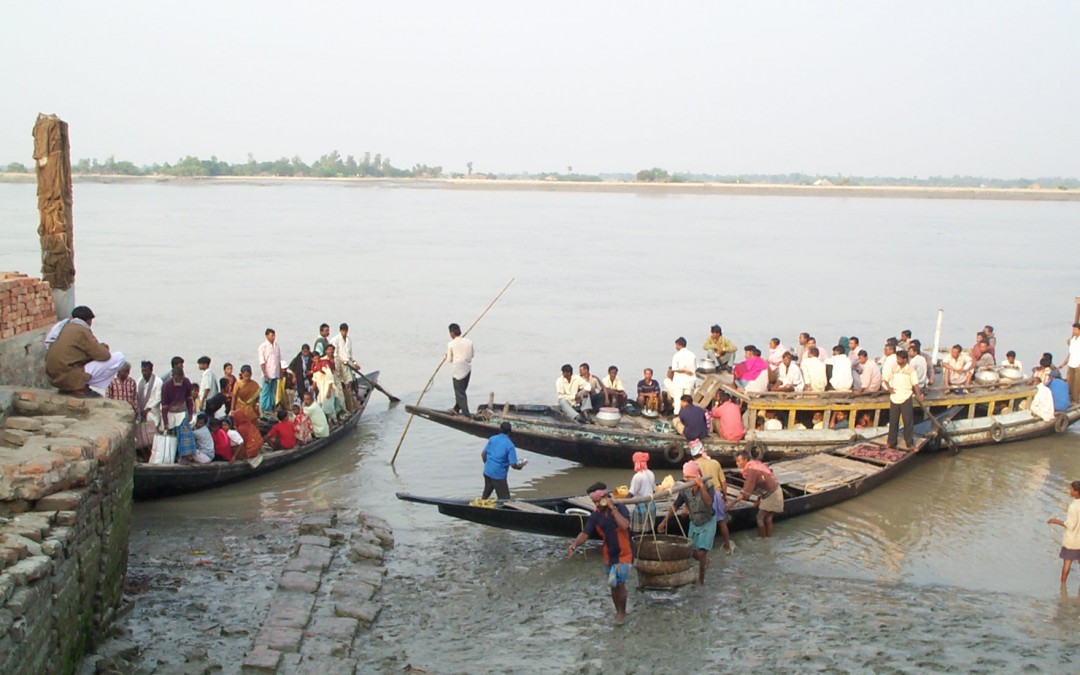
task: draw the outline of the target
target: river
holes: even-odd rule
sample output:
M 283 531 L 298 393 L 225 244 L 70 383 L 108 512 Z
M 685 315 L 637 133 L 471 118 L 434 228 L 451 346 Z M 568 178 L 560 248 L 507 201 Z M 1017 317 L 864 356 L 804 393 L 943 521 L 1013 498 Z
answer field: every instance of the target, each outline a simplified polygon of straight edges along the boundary
M 716 321 L 740 346 L 778 336 L 788 345 L 805 329 L 827 346 L 841 335 L 857 335 L 873 355 L 887 337 L 908 327 L 929 346 L 938 308 L 946 310 L 942 343 L 970 345 L 984 322 L 995 325 L 1000 353 L 1013 348 L 1028 369 L 1044 350 L 1063 355 L 1080 274 L 1056 247 L 1071 241 L 1080 213 L 1077 203 L 442 190 L 348 183 L 258 182 L 150 182 L 75 185 L 76 298 L 96 311 L 95 333 L 134 360 L 148 358 L 160 367 L 173 355 L 212 357 L 215 373 L 224 361 L 252 362 L 266 326 L 274 327 L 287 355 L 315 338 L 318 324 L 349 321 L 362 367 L 381 370 L 381 384 L 406 401 L 415 400 L 443 354 L 449 321 L 467 325 L 512 277 L 513 286 L 471 334 L 477 347 L 470 399 L 548 401 L 561 363 L 618 364 L 629 385 L 644 366 L 663 369 L 680 334 L 697 350 Z M 430 672 L 648 672 L 711 668 L 780 667 L 830 671 L 1063 670 L 1076 663 L 1074 630 L 1080 615 L 1080 572 L 1063 592 L 1058 585 L 1060 529 L 1045 525 L 1048 516 L 1065 514 L 1068 481 L 1080 478 L 1080 437 L 1076 431 L 1025 443 L 931 456 L 870 495 L 779 525 L 772 541 L 737 533 L 734 556 L 715 551 L 706 589 L 669 594 L 631 591 L 628 625 L 614 628 L 597 552 L 566 560 L 565 541 L 494 530 L 441 517 L 433 508 L 396 501 L 395 491 L 474 497 L 482 487 L 479 440 L 418 420 L 411 426 L 395 468 L 388 463 L 408 415 L 376 395 L 357 432 L 321 456 L 265 478 L 198 495 L 136 505 L 135 526 L 166 529 L 171 518 L 219 517 L 237 520 L 295 514 L 331 503 L 370 509 L 391 521 L 397 538 L 382 615 L 362 656 L 370 670 L 424 669 Z M 0 269 L 37 273 L 36 200 L 33 184 L 0 184 Z M 530 465 L 510 478 L 520 497 L 579 491 L 595 479 L 627 484 L 632 471 L 593 470 L 526 452 Z M 449 373 L 444 368 L 424 403 L 451 406 Z

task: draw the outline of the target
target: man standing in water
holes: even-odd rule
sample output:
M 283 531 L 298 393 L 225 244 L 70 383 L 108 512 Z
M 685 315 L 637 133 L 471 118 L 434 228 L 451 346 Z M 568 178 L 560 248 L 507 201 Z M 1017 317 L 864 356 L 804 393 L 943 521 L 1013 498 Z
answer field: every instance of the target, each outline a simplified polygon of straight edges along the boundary
M 699 563 L 697 586 L 703 586 L 706 571 L 710 563 L 709 552 L 712 548 L 717 528 L 715 511 L 713 505 L 713 491 L 703 483 L 701 469 L 695 461 L 689 461 L 684 464 L 682 469 L 684 480 L 693 483 L 691 488 L 680 493 L 670 506 L 668 512 L 657 528 L 660 533 L 666 532 L 669 519 L 685 506 L 691 521 L 686 536 L 692 541 L 693 549 L 692 555 Z
M 569 546 L 567 553 L 569 558 L 591 536 L 598 536 L 603 542 L 605 573 L 616 612 L 614 621 L 620 625 L 625 621 L 627 594 L 626 584 L 633 559 L 633 553 L 630 536 L 630 521 L 629 512 L 625 506 L 613 504 L 606 485 L 598 482 L 590 486 L 587 490 L 589 496 L 595 506 L 595 510 L 585 523 L 583 530 Z
M 771 469 L 759 460 L 752 460 L 747 450 L 738 450 L 735 455 L 735 461 L 744 478 L 744 485 L 738 497 L 727 503 L 728 510 L 739 501 L 749 500 L 751 495 L 758 494 L 757 530 L 759 537 L 771 537 L 773 530 L 773 522 L 775 514 L 783 512 L 783 496 L 782 491 Z
M 449 328 L 450 342 L 448 343 L 446 361 L 451 364 L 453 388 L 455 397 L 453 412 L 467 416 L 470 416 L 467 397 L 467 390 L 471 376 L 471 364 L 474 354 L 473 344 L 471 340 L 463 336 L 460 327 L 457 323 L 450 323 Z
M 500 433 L 493 436 L 489 439 L 481 454 L 484 465 L 483 473 L 485 485 L 481 499 L 488 499 L 494 490 L 498 499 L 509 499 L 511 495 L 508 486 L 507 478 L 509 469 L 521 470 L 526 464 L 527 460 L 518 461 L 515 448 L 509 437 L 511 430 L 511 424 L 503 421 L 500 425 Z

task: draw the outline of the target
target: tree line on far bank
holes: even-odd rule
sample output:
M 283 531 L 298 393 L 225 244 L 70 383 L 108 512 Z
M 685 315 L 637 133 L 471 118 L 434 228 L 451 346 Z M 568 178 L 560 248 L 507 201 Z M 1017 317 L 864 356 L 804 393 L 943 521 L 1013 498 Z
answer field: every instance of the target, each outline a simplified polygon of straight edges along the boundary
M 103 163 L 96 159 L 80 159 L 71 166 L 74 175 L 203 177 L 227 176 L 250 177 L 303 177 L 326 178 L 362 177 L 379 178 L 460 178 L 591 182 L 610 181 L 627 181 L 657 183 L 691 183 L 929 187 L 1023 189 L 1034 188 L 1080 189 L 1080 179 L 1056 177 L 1001 179 L 975 176 L 873 177 L 795 173 L 781 174 L 741 174 L 723 175 L 688 172 L 673 172 L 657 167 L 630 173 L 583 174 L 574 172 L 571 165 L 565 171 L 504 173 L 473 172 L 473 162 L 466 163 L 467 172 L 446 172 L 443 167 L 418 164 L 409 169 L 394 167 L 388 157 L 367 152 L 358 160 L 351 154 L 344 158 L 335 150 L 308 165 L 298 156 L 270 161 L 258 161 L 249 153 L 247 162 L 232 164 L 211 156 L 208 160 L 189 155 L 173 163 L 139 165 L 110 156 Z M 32 169 L 19 162 L 12 162 L 3 167 L 5 173 L 29 173 Z

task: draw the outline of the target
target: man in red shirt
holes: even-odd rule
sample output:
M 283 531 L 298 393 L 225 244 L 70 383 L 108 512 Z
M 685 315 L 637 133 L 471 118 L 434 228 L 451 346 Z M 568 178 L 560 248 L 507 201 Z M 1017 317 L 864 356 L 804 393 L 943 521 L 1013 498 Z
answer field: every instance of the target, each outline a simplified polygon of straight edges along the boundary
M 591 536 L 596 536 L 603 541 L 604 560 L 607 582 L 611 589 L 611 597 L 616 610 L 615 622 L 620 625 L 625 621 L 627 594 L 626 583 L 634 556 L 630 536 L 630 516 L 626 506 L 614 504 L 605 483 L 595 483 L 589 487 L 587 491 L 596 508 L 585 524 L 582 531 L 569 546 L 567 556 L 572 556 L 578 547 Z
M 266 440 L 273 450 L 292 450 L 296 445 L 296 439 L 294 425 L 287 419 L 289 414 L 283 409 L 279 409 L 277 413 L 278 422 L 271 428 L 266 437 Z

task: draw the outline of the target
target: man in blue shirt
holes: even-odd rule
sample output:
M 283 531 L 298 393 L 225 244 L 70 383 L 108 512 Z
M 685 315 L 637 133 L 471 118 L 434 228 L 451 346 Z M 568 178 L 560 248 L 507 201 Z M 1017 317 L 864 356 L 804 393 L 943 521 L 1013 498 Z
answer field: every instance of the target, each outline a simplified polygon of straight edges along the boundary
M 482 499 L 488 499 L 494 490 L 499 499 L 510 499 L 510 493 L 507 482 L 508 468 L 519 470 L 525 466 L 527 459 L 518 461 L 515 448 L 509 437 L 511 426 L 509 422 L 502 422 L 500 429 L 501 433 L 495 435 L 490 438 L 481 454 L 484 465 L 483 473 L 485 484 Z
M 1056 370 L 1052 370 L 1047 381 L 1047 385 L 1051 392 L 1055 412 L 1067 411 L 1070 406 L 1069 390 L 1066 382 L 1060 378 L 1060 373 Z

